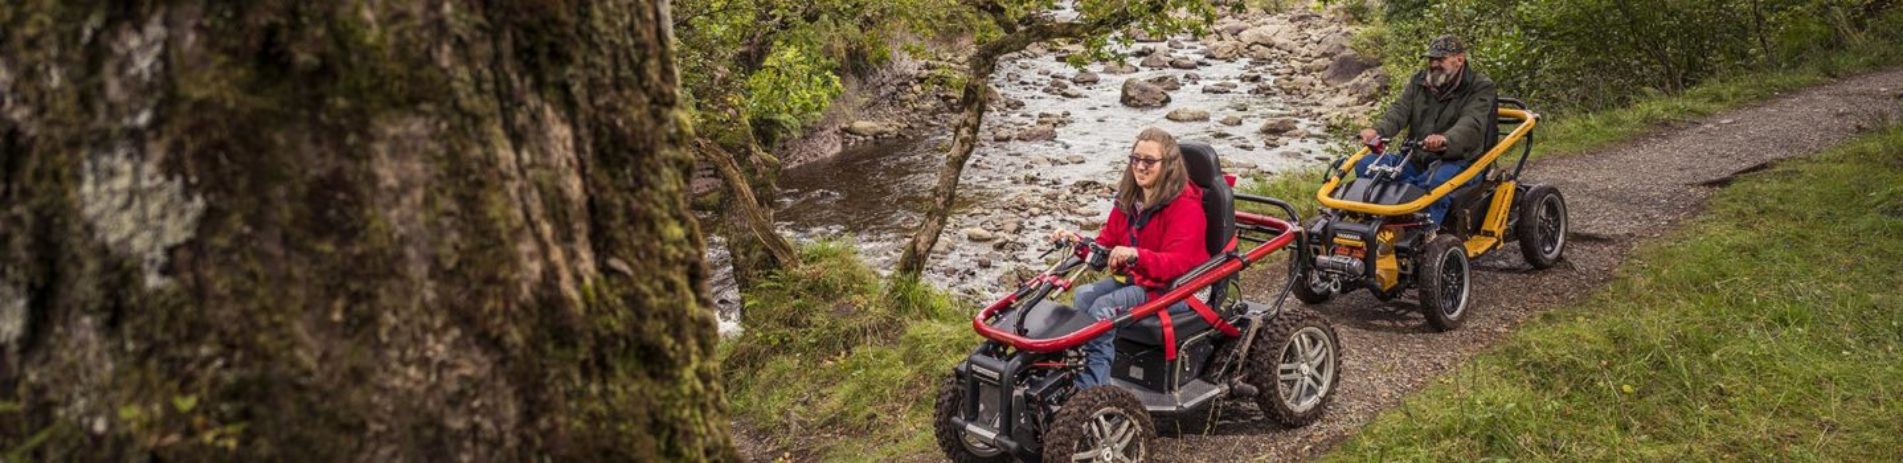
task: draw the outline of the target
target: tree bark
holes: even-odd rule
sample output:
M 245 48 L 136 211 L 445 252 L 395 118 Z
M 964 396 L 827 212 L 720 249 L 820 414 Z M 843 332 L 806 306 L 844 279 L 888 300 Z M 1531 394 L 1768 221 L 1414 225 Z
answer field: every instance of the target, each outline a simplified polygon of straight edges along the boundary
M 0 404 L 0 448 L 25 450 L 28 460 L 337 461 L 733 461 L 714 353 L 716 335 L 698 226 L 686 209 L 687 171 L 691 166 L 669 43 L 667 3 L 637 0 L 301 2 L 287 0 L 134 2 L 22 0 L 0 9 Z
M 1129 5 L 1092 21 L 1063 23 L 1041 22 L 1021 29 L 1000 18 L 1000 26 L 1010 32 L 996 40 L 980 45 L 968 61 L 964 85 L 959 102 L 960 116 L 954 130 L 953 142 L 936 179 L 931 203 L 920 226 L 904 248 L 893 277 L 901 279 L 915 279 L 922 273 L 955 204 L 957 187 L 962 171 L 978 141 L 977 135 L 987 109 L 990 76 L 995 71 L 998 59 L 1003 55 L 1021 50 L 1035 43 L 1063 38 L 1076 38 L 1109 33 L 1135 22 L 1138 12 L 1158 11 L 1164 2 L 1154 0 L 1140 4 Z

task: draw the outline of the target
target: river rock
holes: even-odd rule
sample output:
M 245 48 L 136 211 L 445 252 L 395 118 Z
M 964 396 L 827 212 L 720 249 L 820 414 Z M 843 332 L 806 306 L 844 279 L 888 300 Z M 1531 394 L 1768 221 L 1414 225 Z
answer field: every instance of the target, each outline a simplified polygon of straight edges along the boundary
M 1350 46 L 1351 36 L 1347 31 L 1336 31 L 1321 37 L 1318 51 L 1323 56 L 1335 56 L 1349 53 L 1353 53 Z
M 1264 25 L 1242 31 L 1238 36 L 1238 40 L 1249 45 L 1253 45 L 1274 46 L 1277 32 L 1281 29 L 1279 26 L 1268 25 Z
M 1094 84 L 1100 81 L 1100 78 L 1098 74 L 1088 71 L 1081 71 L 1070 80 L 1074 83 L 1086 85 L 1090 84 Z
M 1261 45 L 1251 45 L 1247 51 L 1247 55 L 1252 59 L 1267 62 L 1272 61 L 1276 58 L 1276 53 L 1273 47 Z
M 1072 98 L 1072 99 L 1085 97 L 1087 94 L 1081 90 L 1076 88 L 1068 87 L 1057 92 L 1057 94 L 1066 98 Z
M 899 132 L 900 126 L 896 123 L 861 120 L 849 124 L 843 129 L 849 134 L 864 137 L 885 137 L 895 135 Z
M 1151 77 L 1147 82 L 1157 86 L 1166 91 L 1172 91 L 1179 90 L 1182 86 L 1182 82 L 1174 76 L 1166 75 Z
M 1246 48 L 1246 44 L 1241 42 L 1229 41 L 1223 41 L 1209 47 L 1206 54 L 1209 58 L 1214 59 L 1228 61 L 1233 60 L 1240 56 Z
M 1123 105 L 1133 107 L 1161 107 L 1171 103 L 1171 97 L 1163 88 L 1155 84 L 1138 79 L 1133 78 L 1124 80 L 1121 91 L 1120 101 Z
M 1077 154 L 1072 154 L 1066 156 L 1064 160 L 1070 164 L 1081 164 L 1087 161 L 1087 159 L 1085 156 Z
M 1294 131 L 1298 128 L 1296 120 L 1284 117 L 1271 119 L 1265 122 L 1258 131 L 1266 135 L 1280 135 Z
M 1220 82 L 1212 84 L 1206 85 L 1202 87 L 1202 92 L 1208 94 L 1227 94 L 1232 92 L 1237 88 L 1237 84 L 1232 82 Z
M 1242 123 L 1242 119 L 1237 116 L 1232 115 L 1222 118 L 1219 122 L 1222 124 L 1228 126 L 1237 126 Z
M 1329 62 L 1322 74 L 1324 83 L 1337 86 L 1353 81 L 1362 74 L 1370 69 L 1378 67 L 1379 63 L 1352 53 L 1348 53 L 1337 56 Z
M 1039 124 L 1022 131 L 1016 135 L 1016 139 L 1020 141 L 1049 141 L 1055 139 L 1055 126 Z
M 1303 72 L 1312 73 L 1320 72 L 1330 67 L 1332 60 L 1325 58 L 1316 58 L 1316 59 L 1302 65 L 1301 68 Z
M 1118 75 L 1134 73 L 1139 70 L 1136 66 L 1128 63 L 1104 63 L 1102 71 L 1103 74 Z
M 1167 119 L 1178 122 L 1190 122 L 1205 121 L 1209 120 L 1210 116 L 1209 112 L 1204 110 L 1187 108 L 1180 108 L 1170 112 L 1166 116 Z
M 962 230 L 967 240 L 975 242 L 987 242 L 996 239 L 996 235 L 992 232 L 979 227 L 973 227 Z
M 1141 66 L 1147 68 L 1166 68 L 1170 66 L 1171 60 L 1167 57 L 1160 54 L 1152 54 L 1144 58 L 1140 63 Z
M 1195 61 L 1183 58 L 1178 58 L 1170 61 L 1170 66 L 1177 69 L 1196 69 L 1198 65 Z

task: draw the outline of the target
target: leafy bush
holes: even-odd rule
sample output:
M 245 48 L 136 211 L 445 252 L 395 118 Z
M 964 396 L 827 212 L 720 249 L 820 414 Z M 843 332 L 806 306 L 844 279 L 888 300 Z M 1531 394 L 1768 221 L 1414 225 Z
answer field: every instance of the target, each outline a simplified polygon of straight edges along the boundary
M 1391 75 L 1405 79 L 1421 67 L 1420 53 L 1430 38 L 1451 32 L 1466 40 L 1473 62 L 1500 85 L 1502 93 L 1540 102 L 1546 110 L 1599 109 L 1619 106 L 1647 97 L 1680 93 L 1700 83 L 1737 73 L 1839 64 L 1818 58 L 1826 51 L 1850 48 L 1877 55 L 1894 55 L 1903 33 L 1895 32 L 1903 21 L 1903 14 L 1882 0 L 1662 0 L 1643 2 L 1621 0 L 1404 0 L 1389 2 L 1381 19 L 1386 26 L 1373 41 Z

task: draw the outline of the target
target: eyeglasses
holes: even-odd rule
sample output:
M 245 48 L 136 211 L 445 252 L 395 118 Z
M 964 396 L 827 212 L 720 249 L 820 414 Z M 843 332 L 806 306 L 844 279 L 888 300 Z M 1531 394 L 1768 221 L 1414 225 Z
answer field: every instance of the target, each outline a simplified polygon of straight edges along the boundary
M 1152 168 L 1160 164 L 1164 160 L 1161 158 L 1151 158 L 1139 156 L 1134 154 L 1129 156 L 1130 165 L 1133 167 Z

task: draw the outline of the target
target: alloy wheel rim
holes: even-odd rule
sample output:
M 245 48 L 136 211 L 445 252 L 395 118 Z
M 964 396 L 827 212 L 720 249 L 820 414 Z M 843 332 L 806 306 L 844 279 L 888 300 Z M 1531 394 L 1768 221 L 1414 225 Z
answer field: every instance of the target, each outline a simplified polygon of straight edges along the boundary
M 1464 309 L 1468 280 L 1467 263 L 1464 258 L 1464 251 L 1459 248 L 1453 248 L 1443 257 L 1441 269 L 1442 274 L 1439 309 L 1448 319 L 1457 319 Z
M 1336 364 L 1332 340 L 1320 328 L 1306 327 L 1293 334 L 1283 350 L 1277 371 L 1282 400 L 1285 406 L 1298 413 L 1305 412 L 1319 404 L 1332 388 Z
M 1541 235 L 1541 247 L 1542 255 L 1552 257 L 1557 254 L 1564 242 L 1564 224 L 1565 218 L 1557 196 L 1546 196 L 1539 209 L 1538 224 Z
M 1123 463 L 1139 461 L 1144 457 L 1143 443 L 1139 436 L 1141 432 L 1140 425 L 1122 410 L 1114 408 L 1105 408 L 1097 411 L 1085 425 L 1085 432 L 1069 461 L 1076 462 Z

